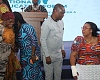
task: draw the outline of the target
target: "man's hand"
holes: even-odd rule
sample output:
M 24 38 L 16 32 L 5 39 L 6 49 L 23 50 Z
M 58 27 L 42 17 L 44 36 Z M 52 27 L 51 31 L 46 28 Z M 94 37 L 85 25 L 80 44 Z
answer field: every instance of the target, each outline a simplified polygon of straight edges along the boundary
M 51 64 L 51 60 L 50 56 L 48 57 L 46 57 L 46 62 L 47 64 Z
M 61 50 L 62 54 L 62 56 L 64 59 L 66 55 L 65 50 Z

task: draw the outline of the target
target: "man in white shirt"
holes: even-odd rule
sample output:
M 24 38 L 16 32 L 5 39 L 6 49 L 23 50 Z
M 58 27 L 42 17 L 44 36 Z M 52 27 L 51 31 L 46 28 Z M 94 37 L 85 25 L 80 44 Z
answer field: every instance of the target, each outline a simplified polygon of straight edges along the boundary
M 64 6 L 61 4 L 56 4 L 54 7 L 53 12 L 51 16 L 52 17 L 46 18 L 48 19 L 44 21 L 41 27 L 41 51 L 43 57 L 43 61 L 45 74 L 45 80 L 53 80 L 53 73 L 54 75 L 54 80 L 61 80 L 62 65 L 63 59 L 64 58 L 66 53 L 65 54 L 63 43 L 63 38 L 64 24 L 62 20 L 63 16 L 64 16 L 65 10 Z

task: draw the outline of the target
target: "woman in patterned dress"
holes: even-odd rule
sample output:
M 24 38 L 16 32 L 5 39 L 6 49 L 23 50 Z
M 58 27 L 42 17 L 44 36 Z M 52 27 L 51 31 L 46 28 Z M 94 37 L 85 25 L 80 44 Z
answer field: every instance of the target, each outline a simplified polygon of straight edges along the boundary
M 82 32 L 83 36 L 77 36 L 74 41 L 71 48 L 70 62 L 71 64 L 72 74 L 75 79 L 76 80 L 100 80 L 100 35 L 96 32 L 100 30 L 98 29 L 96 24 L 92 22 L 86 22 L 82 28 Z
M 25 21 L 22 16 L 19 12 L 14 12 L 15 18 L 15 26 L 13 27 L 19 28 L 16 30 L 19 30 L 18 36 L 17 34 L 16 37 L 18 41 L 17 41 L 19 45 L 18 46 L 20 50 L 20 58 L 22 70 L 21 71 L 21 80 L 43 80 L 41 69 L 40 60 L 40 46 L 39 48 L 38 43 L 35 30 L 34 27 L 27 23 Z

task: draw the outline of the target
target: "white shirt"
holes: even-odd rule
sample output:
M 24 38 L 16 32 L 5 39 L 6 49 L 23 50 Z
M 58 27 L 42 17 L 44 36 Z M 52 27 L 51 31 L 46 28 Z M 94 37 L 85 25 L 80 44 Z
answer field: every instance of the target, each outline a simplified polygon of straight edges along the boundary
M 41 44 L 41 53 L 46 57 L 51 56 L 49 57 L 62 58 L 62 55 L 61 50 L 64 50 L 63 41 L 63 35 L 64 29 L 64 25 L 62 20 L 56 21 L 58 22 L 55 21 L 50 17 L 48 18 L 47 19 L 42 25 L 41 28 L 41 36 L 40 40 Z

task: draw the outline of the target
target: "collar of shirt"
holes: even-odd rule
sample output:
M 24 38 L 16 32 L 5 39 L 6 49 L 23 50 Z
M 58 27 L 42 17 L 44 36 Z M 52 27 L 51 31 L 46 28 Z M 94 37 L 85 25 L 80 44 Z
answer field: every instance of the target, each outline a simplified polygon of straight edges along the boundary
M 56 23 L 57 21 L 58 20 L 54 20 L 51 14 L 52 21 L 53 19 Z

